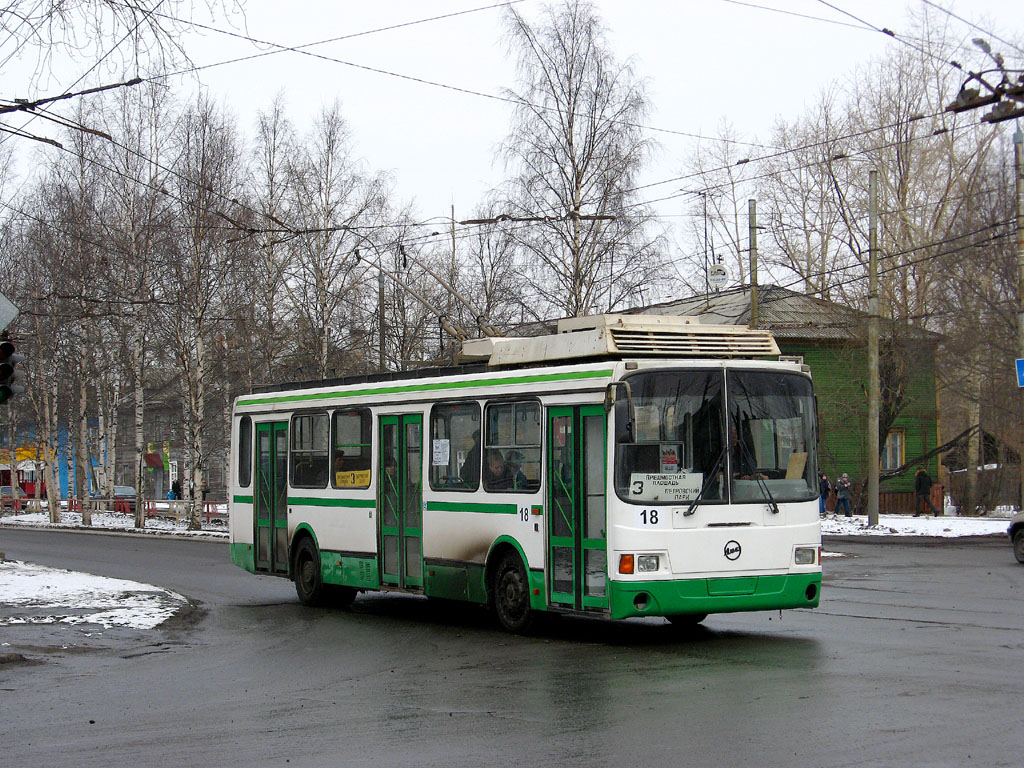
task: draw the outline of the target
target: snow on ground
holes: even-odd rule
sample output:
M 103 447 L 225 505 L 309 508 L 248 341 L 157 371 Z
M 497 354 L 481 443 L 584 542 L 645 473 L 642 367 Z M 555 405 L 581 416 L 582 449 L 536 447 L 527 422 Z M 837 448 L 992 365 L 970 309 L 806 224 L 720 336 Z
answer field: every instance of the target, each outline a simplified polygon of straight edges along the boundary
M 0 627 L 21 624 L 43 624 L 100 625 L 107 629 L 117 627 L 152 629 L 171 617 L 188 602 L 186 598 L 174 592 L 151 585 L 58 569 L 16 561 L 0 560 Z
M 177 520 L 173 517 L 155 516 L 146 520 L 144 529 L 135 529 L 134 515 L 112 512 L 93 512 L 92 517 L 92 528 L 100 529 L 130 531 L 138 533 L 163 534 L 228 538 L 227 517 L 214 517 L 207 523 L 205 515 L 201 516 L 202 530 L 188 531 L 186 522 Z M 82 517 L 80 513 L 62 510 L 60 524 L 50 524 L 47 512 L 36 513 L 6 514 L 0 518 L 0 526 L 4 525 L 89 530 L 82 526 Z
M 1009 517 L 961 517 L 951 516 L 929 517 L 914 517 L 910 515 L 879 515 L 879 526 L 870 527 L 866 516 L 838 517 L 830 515 L 821 521 L 823 536 L 906 536 L 953 537 L 1006 535 L 1009 524 Z

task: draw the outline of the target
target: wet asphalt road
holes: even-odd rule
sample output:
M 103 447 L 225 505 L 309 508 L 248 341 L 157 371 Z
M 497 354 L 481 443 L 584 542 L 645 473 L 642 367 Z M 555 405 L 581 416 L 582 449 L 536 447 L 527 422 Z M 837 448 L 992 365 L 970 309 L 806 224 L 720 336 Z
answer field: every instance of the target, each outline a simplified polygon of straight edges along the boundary
M 618 623 L 571 619 L 552 622 L 533 638 L 506 636 L 478 609 L 400 596 L 360 596 L 352 612 L 302 608 L 287 580 L 252 576 L 230 565 L 226 543 L 2 529 L 0 548 L 11 558 L 156 584 L 188 595 L 196 607 L 157 630 L 88 632 L 82 628 L 0 627 L 1 651 L 22 654 L 29 663 L 0 663 L 0 766 L 560 766 L 564 765 L 773 766 L 1019 766 L 1024 752 L 1024 568 L 1014 562 L 1007 540 L 835 540 L 827 548 L 849 556 L 826 560 L 823 602 L 818 610 L 712 616 L 696 631 L 683 636 L 659 620 Z

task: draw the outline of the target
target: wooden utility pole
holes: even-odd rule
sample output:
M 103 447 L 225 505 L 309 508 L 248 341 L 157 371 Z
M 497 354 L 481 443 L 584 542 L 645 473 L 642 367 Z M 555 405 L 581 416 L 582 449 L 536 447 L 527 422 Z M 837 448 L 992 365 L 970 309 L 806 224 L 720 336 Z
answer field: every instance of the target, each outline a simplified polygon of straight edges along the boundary
M 877 221 L 878 217 L 877 170 L 871 170 L 869 176 L 869 277 L 868 300 L 869 306 L 868 329 L 868 364 L 869 380 L 868 403 L 868 455 L 867 510 L 869 526 L 879 525 L 879 478 L 880 472 L 879 449 L 879 419 L 880 397 L 879 356 L 878 250 Z
M 757 328 L 759 324 L 757 257 L 756 212 L 756 199 L 748 199 L 749 253 L 749 264 L 751 287 L 750 328 Z

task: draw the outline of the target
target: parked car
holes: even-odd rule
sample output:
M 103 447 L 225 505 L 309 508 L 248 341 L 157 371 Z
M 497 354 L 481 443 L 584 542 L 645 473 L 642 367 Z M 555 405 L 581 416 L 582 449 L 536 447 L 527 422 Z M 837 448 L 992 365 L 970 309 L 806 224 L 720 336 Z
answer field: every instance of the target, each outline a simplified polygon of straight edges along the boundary
M 132 486 L 115 485 L 113 491 L 113 497 L 115 501 L 121 499 L 127 500 L 129 513 L 134 513 L 136 498 L 136 491 Z M 106 498 L 100 491 L 94 491 L 91 495 L 92 498 Z
M 0 488 L 0 502 L 8 503 L 15 498 L 24 498 L 25 494 L 19 486 L 3 485 Z
M 1011 518 L 1010 524 L 1008 531 L 1015 556 L 1018 562 L 1024 564 L 1024 513 L 1019 513 Z

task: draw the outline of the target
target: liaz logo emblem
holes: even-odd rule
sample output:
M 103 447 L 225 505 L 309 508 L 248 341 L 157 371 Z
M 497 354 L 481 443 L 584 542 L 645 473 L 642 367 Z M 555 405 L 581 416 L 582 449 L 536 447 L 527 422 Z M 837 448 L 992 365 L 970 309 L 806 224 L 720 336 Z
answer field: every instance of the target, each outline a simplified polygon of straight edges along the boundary
M 731 561 L 737 560 L 741 554 L 741 546 L 736 540 L 731 540 L 724 546 L 724 554 L 727 559 Z

